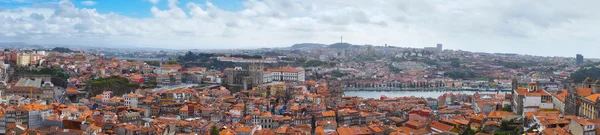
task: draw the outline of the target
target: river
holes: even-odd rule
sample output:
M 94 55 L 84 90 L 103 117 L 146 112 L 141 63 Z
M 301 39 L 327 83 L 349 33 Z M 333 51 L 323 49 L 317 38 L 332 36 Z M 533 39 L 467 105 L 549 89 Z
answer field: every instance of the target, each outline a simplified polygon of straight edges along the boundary
M 450 93 L 459 94 L 457 93 L 466 94 L 473 94 L 477 91 L 345 91 L 344 94 L 346 96 L 356 96 L 366 98 L 379 98 L 383 95 L 384 95 L 388 97 L 396 97 L 411 96 L 422 97 L 429 98 L 427 97 L 437 98 L 445 93 Z M 493 94 L 497 92 L 486 91 L 488 92 L 480 92 L 478 93 L 485 94 Z M 502 94 L 511 93 L 508 91 L 503 91 L 499 93 Z

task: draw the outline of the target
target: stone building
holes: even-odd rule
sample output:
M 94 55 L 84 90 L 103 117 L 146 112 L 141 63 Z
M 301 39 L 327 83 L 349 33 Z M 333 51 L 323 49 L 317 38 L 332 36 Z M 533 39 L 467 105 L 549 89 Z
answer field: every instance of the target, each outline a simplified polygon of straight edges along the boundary
M 51 82 L 43 80 L 39 78 L 21 78 L 15 85 L 9 88 L 6 83 L 2 82 L 0 82 L 0 92 L 1 90 L 4 95 L 18 95 L 22 97 L 38 99 L 46 101 L 46 103 L 50 103 L 54 102 L 54 86 Z
M 230 88 L 229 89 L 235 92 L 242 90 L 246 90 L 253 87 L 257 86 L 263 83 L 264 71 L 264 65 L 261 63 L 249 63 L 248 69 L 243 69 L 242 67 L 228 68 L 224 70 L 224 72 L 227 78 L 226 80 Z

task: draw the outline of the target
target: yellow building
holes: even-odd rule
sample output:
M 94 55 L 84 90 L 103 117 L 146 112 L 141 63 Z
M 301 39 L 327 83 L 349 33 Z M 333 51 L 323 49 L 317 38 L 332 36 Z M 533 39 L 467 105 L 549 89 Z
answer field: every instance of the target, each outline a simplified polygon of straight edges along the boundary
M 17 56 L 17 62 L 16 60 L 17 65 L 24 66 L 35 64 L 42 58 L 42 55 L 30 53 L 19 53 Z
M 589 119 L 595 119 L 600 118 L 600 111 L 599 113 L 600 107 L 600 98 L 599 100 L 600 94 L 593 94 L 585 97 L 580 97 L 579 99 L 581 102 L 581 104 L 579 108 L 579 112 L 580 116 L 585 117 Z

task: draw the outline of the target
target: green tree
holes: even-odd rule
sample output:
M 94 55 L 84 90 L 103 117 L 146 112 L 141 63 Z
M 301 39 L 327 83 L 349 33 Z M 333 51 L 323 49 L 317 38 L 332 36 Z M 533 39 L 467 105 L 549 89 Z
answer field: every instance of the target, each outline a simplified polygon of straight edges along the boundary
M 511 106 L 509 105 L 505 105 L 504 107 L 503 105 L 502 111 L 512 112 L 513 111 Z
M 66 53 L 75 52 L 71 50 L 72 49 L 61 47 L 56 47 L 51 50 L 54 51 L 62 53 Z
M 167 64 L 178 64 L 180 63 L 175 60 L 169 60 L 168 59 Z
M 576 83 L 580 83 L 584 81 L 585 79 L 585 78 L 589 77 L 593 79 L 595 79 L 600 78 L 600 68 L 592 67 L 588 67 L 590 68 L 581 68 L 575 72 L 570 75 L 571 79 Z
M 460 135 L 474 135 L 477 133 L 472 129 L 470 127 L 470 125 L 467 125 L 467 129 Z
M 220 131 L 215 125 L 213 125 L 210 130 L 210 135 L 219 135 Z

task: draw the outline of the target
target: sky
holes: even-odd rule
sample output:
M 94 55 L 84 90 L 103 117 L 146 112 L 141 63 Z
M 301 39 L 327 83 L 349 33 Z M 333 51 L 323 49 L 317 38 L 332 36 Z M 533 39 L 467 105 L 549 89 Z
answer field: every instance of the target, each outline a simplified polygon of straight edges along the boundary
M 594 0 L 567 1 L 563 0 L 0 0 L 0 42 L 23 42 L 35 44 L 60 44 L 94 46 L 128 46 L 179 49 L 224 49 L 274 47 L 286 47 L 296 43 L 321 43 L 328 44 L 339 42 L 341 35 L 345 42 L 354 44 L 389 45 L 404 47 L 433 47 L 439 42 L 447 49 L 487 52 L 515 53 L 548 56 L 566 56 L 573 57 L 577 54 L 582 54 L 586 57 L 600 58 L 600 25 L 600 7 L 600 1 Z

